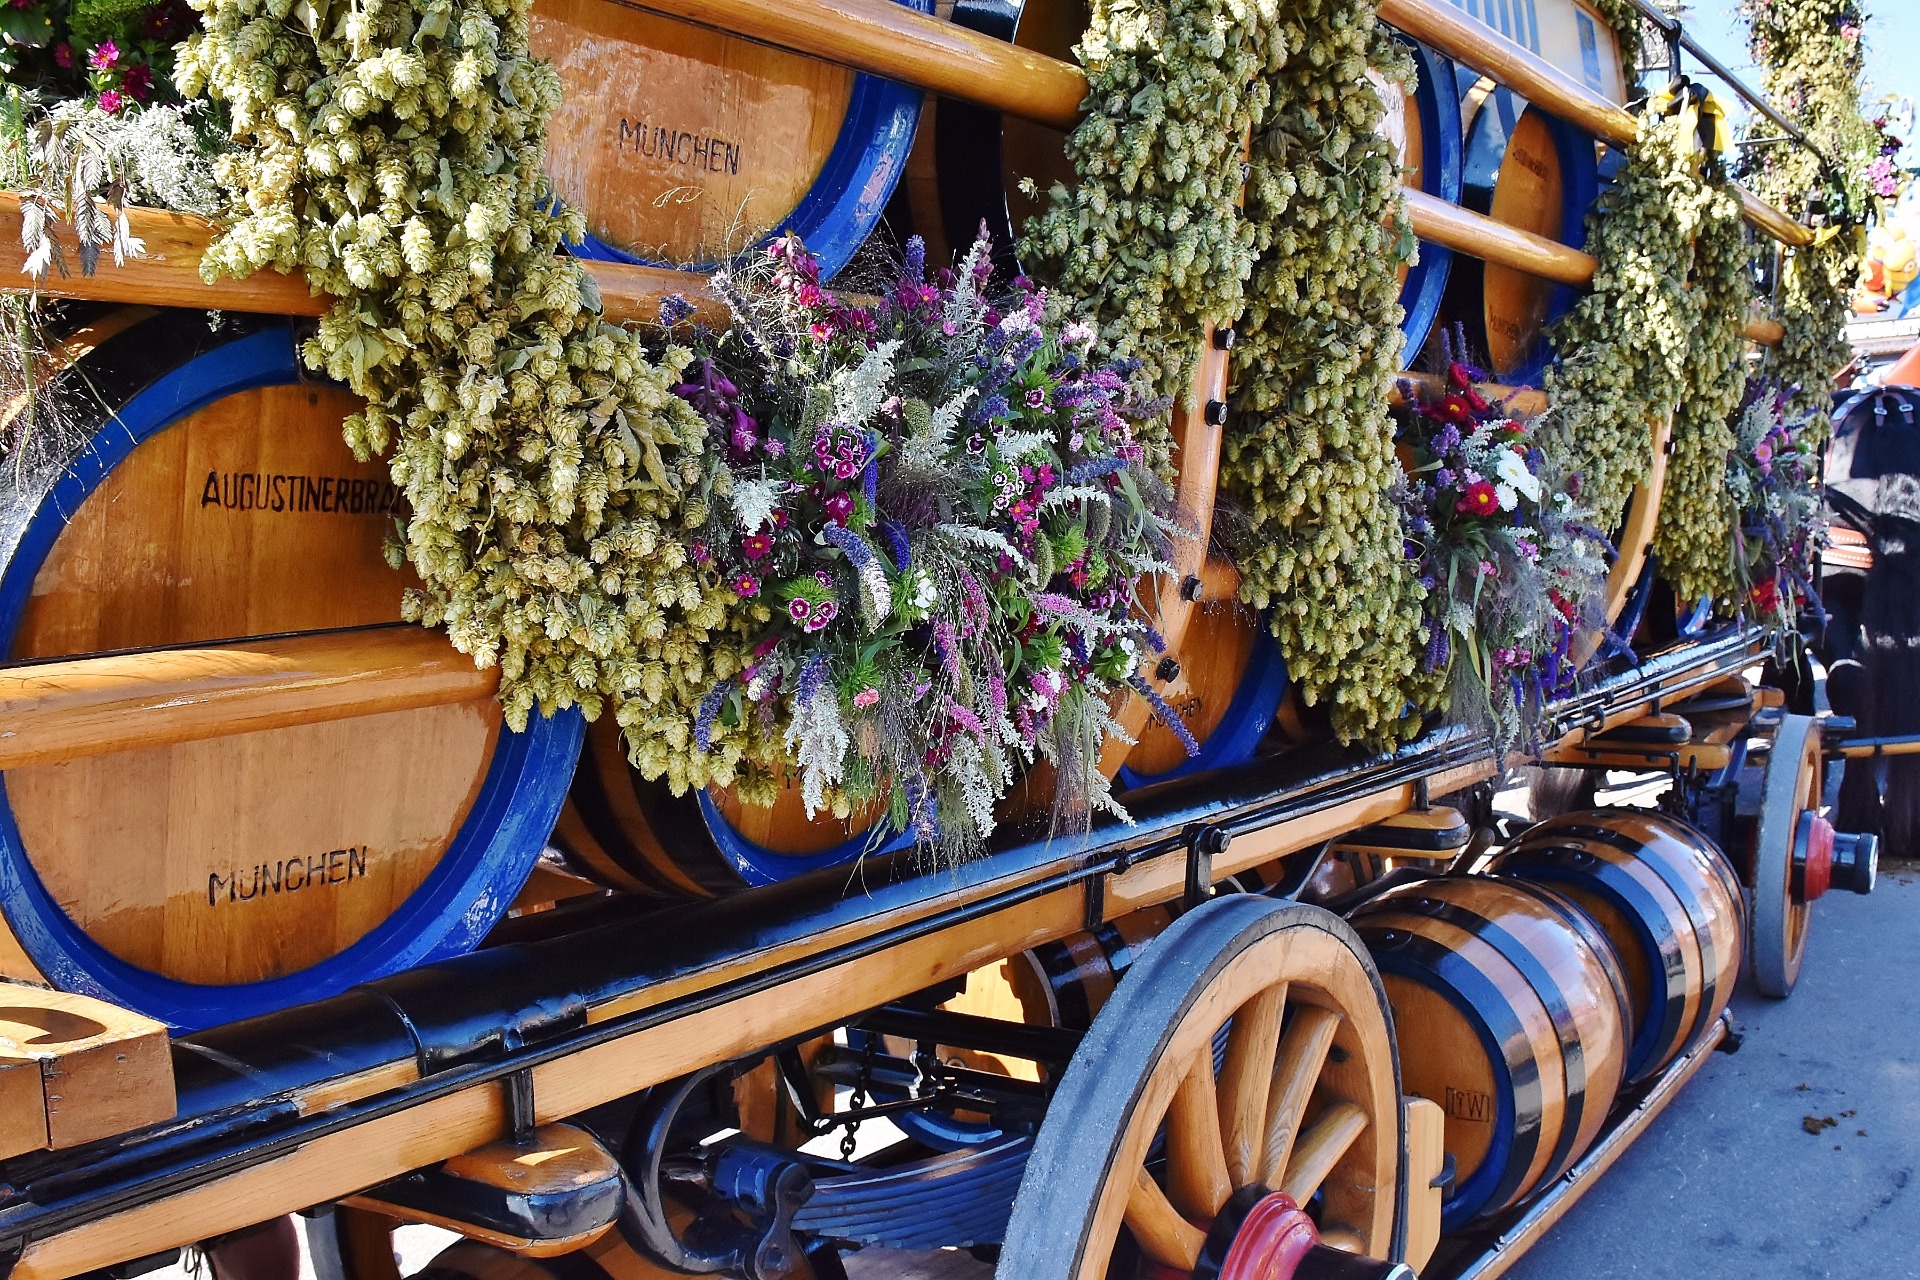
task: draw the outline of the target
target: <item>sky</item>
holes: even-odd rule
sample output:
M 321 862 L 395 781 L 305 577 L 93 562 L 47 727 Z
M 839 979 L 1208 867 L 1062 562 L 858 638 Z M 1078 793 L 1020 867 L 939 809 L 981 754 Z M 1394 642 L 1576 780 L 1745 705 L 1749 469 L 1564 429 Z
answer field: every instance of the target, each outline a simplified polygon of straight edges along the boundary
M 1907 97 L 1920 104 L 1920 0 L 1866 0 L 1868 55 L 1867 75 L 1874 98 L 1889 94 Z M 1737 15 L 1737 0 L 1691 0 L 1692 14 L 1685 20 L 1692 35 L 1735 73 L 1758 90 L 1760 81 L 1746 48 L 1744 26 Z M 1905 160 L 1911 164 L 1920 159 L 1920 146 L 1911 141 Z

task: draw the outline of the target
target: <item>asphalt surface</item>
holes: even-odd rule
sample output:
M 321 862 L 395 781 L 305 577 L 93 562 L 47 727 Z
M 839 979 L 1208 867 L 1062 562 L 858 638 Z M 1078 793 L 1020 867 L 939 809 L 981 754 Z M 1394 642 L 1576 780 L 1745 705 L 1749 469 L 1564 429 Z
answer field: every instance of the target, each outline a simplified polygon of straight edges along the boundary
M 1798 987 L 1787 1001 L 1768 1000 L 1744 985 L 1732 1006 L 1744 1044 L 1736 1055 L 1715 1054 L 1650 1128 L 1542 1240 L 1507 1273 L 1514 1280 L 1742 1280 L 1829 1276 L 1838 1280 L 1920 1280 L 1920 867 L 1887 866 L 1872 897 L 1831 894 L 1816 905 L 1809 951 Z

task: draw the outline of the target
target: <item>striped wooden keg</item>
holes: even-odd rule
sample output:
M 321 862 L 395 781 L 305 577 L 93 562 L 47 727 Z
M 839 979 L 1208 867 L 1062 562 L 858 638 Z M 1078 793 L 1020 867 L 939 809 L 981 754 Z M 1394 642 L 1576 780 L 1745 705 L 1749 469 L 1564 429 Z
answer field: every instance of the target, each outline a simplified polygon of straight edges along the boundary
M 1446 1149 L 1455 1161 L 1456 1179 L 1442 1206 L 1443 1226 L 1450 1230 L 1516 1203 L 1569 1169 L 1597 1138 L 1623 1080 L 1627 1057 L 1625 980 L 1606 940 L 1571 902 L 1539 886 L 1480 877 L 1434 877 L 1390 889 L 1350 917 L 1379 968 L 1393 1011 L 1404 1089 L 1442 1105 Z
M 331 995 L 370 978 L 472 948 L 504 912 L 541 851 L 565 793 L 581 737 L 577 711 L 512 732 L 483 684 L 472 700 L 101 754 L 8 770 L 0 812 L 0 908 L 13 938 L 0 937 L 0 972 L 99 997 L 182 1027 L 197 1028 Z M 277 323 L 209 329 L 203 313 L 133 308 L 106 313 L 62 349 L 71 366 L 40 394 L 58 398 L 73 420 L 74 436 L 53 465 L 0 496 L 0 634 L 14 663 L 265 637 L 399 623 L 401 592 L 414 580 L 388 567 L 382 545 L 406 512 L 383 462 L 356 462 L 341 439 L 341 421 L 358 403 L 333 386 L 302 381 L 289 328 Z
M 1462 204 L 1496 221 L 1580 249 L 1586 242 L 1585 218 L 1598 193 L 1598 167 L 1594 138 L 1525 102 L 1503 87 L 1485 94 L 1467 127 Z M 1454 265 L 1440 310 L 1442 324 L 1464 323 L 1471 357 L 1485 360 L 1498 381 L 1513 384 L 1536 383 L 1551 354 L 1546 338 L 1547 328 L 1574 304 L 1577 290 L 1512 268 L 1461 256 Z
M 845 821 L 822 812 L 809 819 L 797 783 L 783 785 L 773 806 L 746 806 L 732 791 L 718 787 L 675 797 L 663 781 L 649 781 L 629 764 L 619 727 L 606 717 L 588 727 L 578 770 L 552 842 L 579 871 L 605 886 L 624 892 L 667 898 L 712 897 L 779 882 L 812 871 L 849 864 L 864 856 L 882 856 L 911 846 L 910 836 L 891 831 L 876 808 L 860 811 Z
M 1741 890 L 1730 864 L 1705 836 L 1677 819 L 1651 810 L 1615 809 L 1570 813 L 1533 827 L 1495 860 L 1494 868 L 1503 875 L 1554 888 L 1590 914 L 1611 942 L 1627 976 L 1632 1040 L 1626 1076 L 1633 1083 L 1657 1073 L 1698 1040 L 1729 1003 L 1740 970 L 1744 935 Z
M 537 0 L 532 20 L 531 51 L 552 62 L 563 83 L 564 100 L 548 121 L 547 169 L 560 199 L 584 212 L 589 233 L 583 257 L 708 269 L 785 230 L 797 233 L 831 276 L 846 264 L 878 221 L 905 167 L 917 126 L 922 94 L 907 86 L 610 0 Z M 931 12 L 931 0 L 900 0 L 921 12 Z

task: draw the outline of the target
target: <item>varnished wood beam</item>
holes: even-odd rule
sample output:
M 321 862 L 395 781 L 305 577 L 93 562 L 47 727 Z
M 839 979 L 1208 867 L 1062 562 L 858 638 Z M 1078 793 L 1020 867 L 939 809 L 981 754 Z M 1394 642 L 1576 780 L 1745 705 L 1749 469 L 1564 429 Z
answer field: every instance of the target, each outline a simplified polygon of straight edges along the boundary
M 216 231 L 212 224 L 200 217 L 135 206 L 127 211 L 130 231 L 145 243 L 146 255 L 116 266 L 108 259 L 90 276 L 80 275 L 77 245 L 70 226 L 58 229 L 71 274 L 50 270 L 36 288 L 49 297 L 310 317 L 324 315 L 332 300 L 311 291 L 304 279 L 266 270 L 241 281 L 227 279 L 211 285 L 201 279 L 198 265 Z M 649 266 L 583 261 L 582 267 L 598 287 L 604 314 L 615 322 L 655 321 L 661 300 L 675 294 L 686 296 L 706 319 L 724 323 L 727 309 L 707 291 L 705 275 Z M 12 192 L 0 192 L 0 291 L 26 291 L 36 287 L 23 271 L 27 254 L 21 243 L 20 198 Z
M 1410 220 L 1418 238 L 1488 262 L 1519 270 L 1538 277 L 1581 288 L 1589 286 L 1599 265 L 1593 256 L 1553 240 L 1508 225 L 1410 187 L 1403 190 Z
M 1088 83 L 1077 65 L 1011 45 L 889 0 L 639 0 L 621 0 L 636 7 L 718 29 L 1064 129 L 1076 123 Z
M 498 686 L 498 668 L 476 669 L 472 659 L 455 651 L 441 633 L 407 624 L 79 658 L 0 668 L 0 770 L 262 730 L 488 698 Z

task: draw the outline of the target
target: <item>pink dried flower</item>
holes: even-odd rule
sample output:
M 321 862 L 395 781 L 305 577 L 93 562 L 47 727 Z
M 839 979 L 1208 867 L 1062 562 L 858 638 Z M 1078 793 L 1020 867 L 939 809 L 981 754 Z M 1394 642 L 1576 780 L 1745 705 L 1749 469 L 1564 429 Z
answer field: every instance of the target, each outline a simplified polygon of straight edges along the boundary
M 112 69 L 118 61 L 119 51 L 114 41 L 110 39 L 104 41 L 93 49 L 88 58 L 88 64 L 91 69 L 104 72 Z

